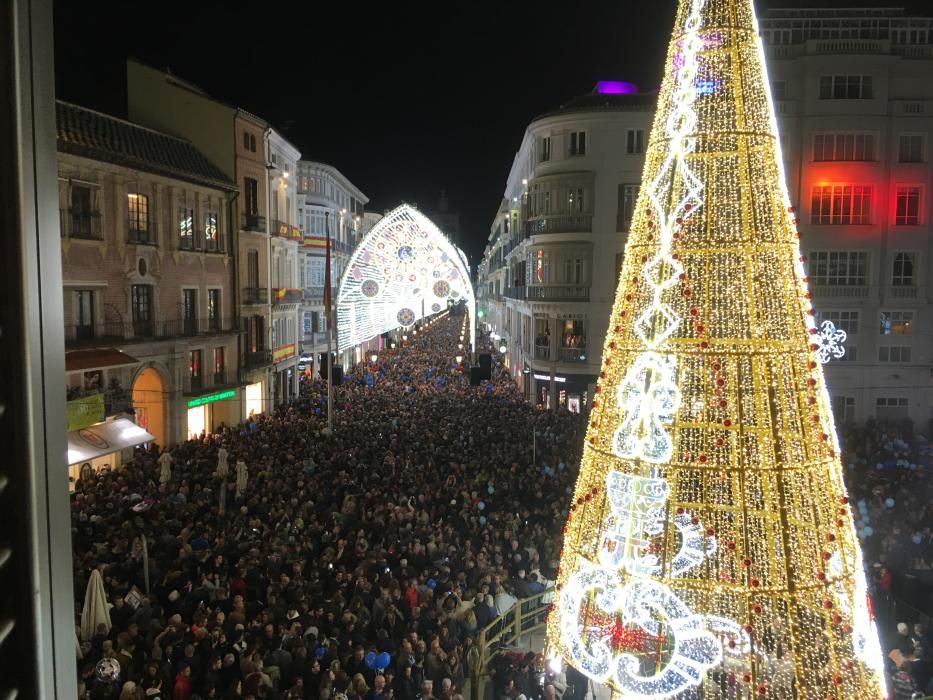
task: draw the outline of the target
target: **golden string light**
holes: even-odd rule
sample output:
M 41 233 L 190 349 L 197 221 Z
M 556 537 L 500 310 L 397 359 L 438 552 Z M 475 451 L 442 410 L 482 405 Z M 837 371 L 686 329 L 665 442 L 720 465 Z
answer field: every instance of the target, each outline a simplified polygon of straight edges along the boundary
M 608 333 L 577 485 L 567 518 L 555 602 L 548 620 L 548 655 L 566 661 L 623 698 L 719 698 L 726 685 L 739 697 L 877 700 L 885 695 L 881 653 L 870 610 L 861 556 L 843 481 L 839 450 L 819 355 L 826 352 L 814 322 L 792 206 L 787 195 L 775 119 L 752 0 L 680 0 L 638 199 Z

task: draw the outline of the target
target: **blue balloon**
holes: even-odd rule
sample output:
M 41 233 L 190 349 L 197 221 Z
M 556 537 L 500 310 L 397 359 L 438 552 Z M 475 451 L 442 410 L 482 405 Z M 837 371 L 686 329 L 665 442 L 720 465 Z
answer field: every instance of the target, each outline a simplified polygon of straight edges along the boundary
M 325 647 L 319 646 L 314 650 L 314 654 L 318 659 L 322 658 L 326 655 L 327 651 Z
M 871 537 L 873 534 L 873 528 L 869 526 L 865 526 L 864 531 L 865 537 Z
M 484 516 L 480 516 L 479 518 L 479 522 L 481 525 L 485 525 L 487 521 L 486 517 Z
M 890 497 L 889 497 L 885 500 L 885 504 L 888 509 L 893 508 L 895 505 L 895 499 Z
M 385 669 L 390 665 L 391 661 L 391 655 L 387 652 L 383 652 L 377 656 L 377 669 Z
M 364 657 L 364 662 L 367 668 L 374 670 L 377 668 L 377 656 L 375 652 L 369 650 Z
M 435 579 L 431 578 L 426 583 L 427 587 L 433 591 L 436 587 L 437 583 Z
M 913 543 L 917 545 L 921 544 L 922 540 L 922 536 L 918 533 L 915 533 L 912 537 L 912 539 Z
M 493 495 L 495 493 L 495 489 L 493 485 L 489 485 L 487 489 L 487 491 L 489 495 Z
M 483 501 L 479 501 L 477 505 L 478 509 L 481 511 L 483 511 L 485 509 L 486 505 Z

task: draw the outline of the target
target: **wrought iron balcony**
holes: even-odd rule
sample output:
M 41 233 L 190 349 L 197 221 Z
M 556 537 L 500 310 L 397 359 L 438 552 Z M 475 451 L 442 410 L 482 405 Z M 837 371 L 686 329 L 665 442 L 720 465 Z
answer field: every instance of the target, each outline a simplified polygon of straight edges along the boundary
M 525 237 L 542 234 L 563 233 L 588 233 L 592 231 L 592 215 L 586 214 L 574 214 L 570 215 L 545 215 L 535 217 L 525 222 Z
M 246 305 L 253 305 L 268 304 L 268 289 L 265 287 L 247 287 L 242 289 L 241 304 Z
M 266 229 L 266 222 L 265 217 L 254 214 L 245 214 L 244 221 L 243 230 L 247 231 L 262 232 L 264 233 Z
M 64 326 L 66 347 L 95 346 L 130 343 L 185 337 L 192 337 L 235 332 L 237 329 L 237 319 L 206 318 L 204 319 L 180 319 L 157 322 L 153 320 L 135 320 Z
M 274 305 L 301 303 L 304 297 L 304 290 L 292 288 L 273 288 Z
M 559 301 L 588 302 L 590 294 L 590 287 L 577 285 L 573 286 L 567 285 L 539 285 L 523 287 L 526 291 L 525 299 L 529 301 Z
M 568 348 L 562 347 L 558 349 L 558 358 L 560 362 L 567 362 L 574 363 L 585 362 L 587 359 L 587 352 L 586 348 Z

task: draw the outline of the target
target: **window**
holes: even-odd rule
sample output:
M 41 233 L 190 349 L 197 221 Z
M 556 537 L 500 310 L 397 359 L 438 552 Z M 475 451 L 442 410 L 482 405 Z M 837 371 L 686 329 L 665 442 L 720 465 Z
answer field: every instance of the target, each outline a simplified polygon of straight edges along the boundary
M 814 285 L 849 286 L 861 286 L 866 284 L 868 252 L 842 251 L 819 251 L 810 253 L 808 274 L 810 283 Z
M 191 335 L 197 332 L 197 289 L 182 289 L 182 312 L 183 332 L 187 335 Z
M 210 330 L 219 332 L 220 328 L 221 308 L 220 289 L 207 289 L 207 310 Z
M 540 154 L 539 161 L 542 162 L 549 161 L 551 158 L 551 137 L 542 137 L 540 144 Z
M 127 193 L 128 219 L 128 234 L 130 243 L 151 243 L 149 225 L 149 211 L 148 196 L 136 193 Z
M 627 231 L 630 227 L 638 192 L 638 184 L 623 183 L 618 185 L 617 231 Z
M 875 160 L 874 151 L 874 134 L 858 133 L 849 134 L 814 134 L 813 147 L 813 161 L 871 161 Z
M 916 163 L 923 162 L 923 136 L 919 134 L 899 134 L 898 155 L 898 161 L 902 163 Z
M 586 151 L 586 132 L 571 132 L 570 137 L 570 144 L 569 155 L 574 156 L 585 155 Z
M 880 335 L 906 335 L 912 332 L 914 317 L 914 311 L 880 311 Z
M 179 210 L 179 245 L 181 249 L 191 250 L 193 246 L 194 234 L 194 208 L 182 207 Z
M 878 362 L 905 363 L 910 362 L 911 358 L 911 348 L 908 346 L 882 346 L 878 348 Z
M 920 208 L 921 188 L 918 186 L 910 186 L 898 185 L 896 189 L 896 206 L 895 225 L 918 225 L 920 222 Z
M 214 385 L 221 385 L 225 383 L 225 372 L 226 368 L 225 361 L 225 347 L 215 347 L 213 351 L 214 377 Z
M 855 420 L 855 397 L 847 396 L 835 396 L 831 397 L 833 415 L 838 422 L 847 423 L 853 423 Z
M 247 281 L 248 287 L 254 289 L 259 287 L 259 253 L 255 250 L 249 250 L 247 253 Z
M 74 293 L 74 306 L 75 336 L 77 340 L 86 340 L 94 337 L 94 299 L 92 290 L 76 290 Z
M 771 89 L 772 99 L 776 101 L 786 100 L 786 82 L 782 80 L 776 80 L 771 82 Z
M 243 148 L 246 150 L 250 150 L 250 135 L 247 131 L 243 131 Z
M 543 213 L 546 215 L 550 213 L 550 203 L 551 195 L 550 191 L 544 191 L 544 200 Z
M 258 182 L 255 178 L 246 177 L 244 180 L 245 204 L 246 215 L 252 217 L 258 216 L 259 212 L 259 205 Z
M 189 367 L 189 376 L 190 388 L 196 390 L 202 388 L 202 349 L 189 351 L 188 361 Z
M 250 142 L 249 150 L 254 153 L 256 152 L 256 140 L 255 135 L 251 134 L 249 138 Z
M 876 413 L 875 418 L 880 421 L 904 419 L 908 417 L 908 402 L 907 398 L 899 397 L 880 397 L 876 399 Z
M 573 283 L 578 284 L 582 284 L 584 281 L 584 260 L 581 258 L 575 258 L 573 262 Z
M 900 252 L 895 255 L 893 266 L 892 286 L 903 287 L 909 287 L 914 286 L 915 253 L 907 252 Z
M 135 336 L 151 336 L 153 315 L 152 310 L 152 285 L 132 285 L 131 293 L 132 318 Z
M 644 150 L 644 130 L 639 129 L 635 130 L 627 130 L 626 147 L 626 154 L 641 154 Z
M 71 236 L 81 238 L 90 238 L 95 237 L 97 230 L 97 223 L 99 214 L 96 210 L 95 202 L 97 191 L 91 187 L 72 184 L 70 194 Z
M 218 213 L 209 211 L 205 215 L 204 231 L 205 241 L 205 250 L 210 251 L 216 251 L 220 249 L 219 240 Z
M 571 213 L 582 213 L 584 210 L 584 190 L 581 188 L 572 188 L 568 190 L 568 208 Z
M 857 185 L 829 185 L 814 187 L 812 191 L 810 224 L 863 225 L 870 223 L 873 188 L 869 186 Z
M 868 75 L 835 75 L 831 76 L 820 76 L 820 99 L 872 99 L 873 95 L 872 76 Z
M 815 311 L 815 315 L 816 325 L 819 326 L 822 322 L 827 320 L 831 321 L 836 328 L 843 331 L 848 335 L 854 335 L 858 333 L 859 321 L 859 311 L 855 310 L 839 310 L 835 311 Z

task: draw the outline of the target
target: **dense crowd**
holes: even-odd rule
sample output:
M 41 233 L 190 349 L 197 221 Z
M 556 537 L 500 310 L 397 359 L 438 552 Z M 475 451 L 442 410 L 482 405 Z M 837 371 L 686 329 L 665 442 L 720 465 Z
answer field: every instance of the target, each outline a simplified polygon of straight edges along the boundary
M 494 368 L 492 380 L 475 387 L 454 360 L 463 317 L 446 317 L 396 350 L 380 350 L 377 367 L 362 363 L 335 389 L 333 434 L 326 434 L 326 386 L 318 379 L 304 382 L 299 402 L 171 448 L 171 478 L 162 485 L 157 451 L 140 449 L 121 469 L 85 477 L 77 483 L 73 500 L 74 589 L 79 614 L 92 570 L 100 570 L 110 602 L 111 628 L 102 627 L 79 645 L 80 680 L 86 697 L 111 699 L 298 698 L 353 700 L 451 700 L 464 693 L 478 658 L 475 634 L 520 599 L 540 591 L 555 577 L 564 503 L 573 486 L 586 422 L 577 414 L 536 410 L 525 402 L 502 367 Z M 119 678 L 107 683 L 94 668 L 104 658 L 119 662 Z M 226 450 L 231 470 L 224 479 L 216 475 L 219 451 Z M 246 489 L 238 489 L 235 464 L 242 459 L 248 470 Z M 143 561 L 148 560 L 149 588 L 147 594 Z

